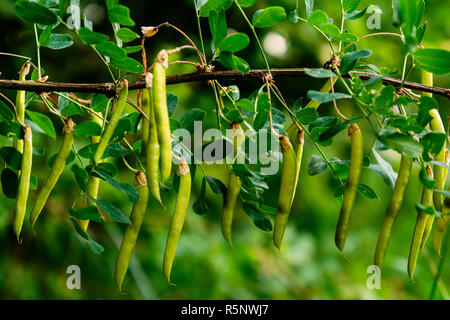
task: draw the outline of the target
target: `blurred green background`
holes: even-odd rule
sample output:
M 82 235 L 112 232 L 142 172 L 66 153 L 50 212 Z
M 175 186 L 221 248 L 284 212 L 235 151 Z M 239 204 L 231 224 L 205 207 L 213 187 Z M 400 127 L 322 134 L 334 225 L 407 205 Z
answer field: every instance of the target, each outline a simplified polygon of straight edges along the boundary
M 420 199 L 421 189 L 416 165 L 407 192 L 407 196 L 394 229 L 383 272 L 380 290 L 368 290 L 366 268 L 371 265 L 378 233 L 391 191 L 380 176 L 367 169 L 363 171 L 362 182 L 371 186 L 379 196 L 381 200 L 369 200 L 358 196 L 354 209 L 345 253 L 350 261 L 345 260 L 334 245 L 334 233 L 340 206 L 334 197 L 334 180 L 327 174 L 309 177 L 306 170 L 309 157 L 318 152 L 307 138 L 300 180 L 281 256 L 272 244 L 272 234 L 256 228 L 249 217 L 240 209 L 236 212 L 233 233 L 235 250 L 230 249 L 220 232 L 221 197 L 207 189 L 207 204 L 214 214 L 201 217 L 189 210 L 176 255 L 172 277 L 175 287 L 169 286 L 162 273 L 162 258 L 175 196 L 174 192 L 162 194 L 168 210 L 164 210 L 155 202 L 151 200 L 124 287 L 127 294 L 120 294 L 114 285 L 113 273 L 124 226 L 109 221 L 101 225 L 92 223 L 88 233 L 106 248 L 101 255 L 94 255 L 73 229 L 67 212 L 80 193 L 73 175 L 67 167 L 47 204 L 34 236 L 27 223 L 24 229 L 22 244 L 18 245 L 12 232 L 13 201 L 0 194 L 0 298 L 5 299 L 428 299 L 438 258 L 430 246 L 419 259 L 414 284 L 409 280 L 406 270 L 409 248 L 416 217 L 414 205 Z M 320 67 L 329 57 L 329 46 L 312 27 L 303 23 L 293 24 L 286 20 L 272 28 L 258 30 L 272 67 Z M 90 48 L 76 39 L 73 47 L 59 51 L 43 48 L 41 53 L 43 66 L 50 81 L 73 82 L 109 82 L 107 70 Z M 167 21 L 181 28 L 199 44 L 193 0 L 145 1 L 120 1 L 129 7 L 138 32 L 140 26 L 155 25 Z M 35 58 L 35 48 L 32 27 L 21 22 L 13 13 L 14 1 L 0 0 L 0 51 L 19 54 Z M 190 108 L 195 107 L 208 111 L 205 127 L 215 125 L 214 95 L 204 82 L 169 86 L 168 91 L 178 96 L 179 101 L 174 117 L 178 119 Z M 450 48 L 450 1 L 426 1 L 425 19 L 429 22 L 423 44 L 427 47 Z M 374 50 L 367 62 L 398 72 L 401 68 L 400 39 L 387 37 L 375 37 L 361 41 L 359 47 Z M 318 89 L 324 80 L 301 77 L 279 79 L 277 83 L 291 105 L 310 89 Z M 45 151 L 43 156 L 35 156 L 33 170 L 41 184 L 48 172 L 47 161 L 56 151 L 61 141 L 36 133 L 34 146 Z M 81 6 L 94 24 L 94 30 L 112 34 L 105 16 L 105 2 L 81 0 Z M 152 58 L 160 48 L 172 48 L 186 42 L 171 29 L 162 29 L 157 36 L 147 42 L 148 53 Z M 335 138 L 334 145 L 324 148 L 328 157 L 348 158 L 349 141 L 344 131 Z M 111 201 L 129 215 L 131 206 L 123 196 L 103 182 L 99 198 Z M 15 79 L 23 60 L 0 55 L 1 79 Z M 361 6 L 376 3 L 383 11 L 380 31 L 398 32 L 392 25 L 391 1 L 363 1 Z M 241 55 L 254 68 L 264 67 L 254 39 Z M 289 12 L 295 8 L 295 0 L 269 1 L 258 0 L 255 6 L 245 9 L 248 15 L 269 5 L 281 5 Z M 68 265 L 78 265 L 81 269 L 81 290 L 67 290 Z M 250 34 L 248 27 L 233 6 L 227 13 L 229 28 Z M 325 10 L 336 22 L 340 21 L 339 0 L 316 1 L 315 8 Z M 279 176 L 269 178 L 270 188 L 264 196 L 269 205 L 275 206 L 278 193 Z M 367 15 L 360 20 L 347 22 L 347 27 L 359 36 L 374 32 L 366 27 Z M 227 173 L 223 166 L 206 166 L 207 173 L 227 183 Z M 243 98 L 249 95 L 259 86 L 256 81 L 238 83 Z M 119 180 L 132 183 L 134 176 L 119 163 L 115 163 L 121 170 Z M 198 169 L 190 204 L 197 200 L 202 176 Z M 383 157 L 397 169 L 399 157 L 395 152 L 382 152 Z M 207 20 L 201 20 L 208 54 L 211 43 Z M 447 118 L 449 101 L 437 96 L 443 119 Z M 436 86 L 450 87 L 449 76 L 435 77 Z M 189 66 L 177 66 L 170 69 L 171 74 L 195 71 Z M 335 114 L 330 104 L 319 107 L 320 115 Z M 442 276 L 443 283 L 450 289 L 448 262 Z M 349 116 L 354 111 L 351 103 L 341 105 L 342 111 Z M 195 56 L 184 53 L 176 58 L 194 61 Z M 0 146 L 11 145 L 11 141 L 1 136 Z M 87 144 L 87 140 L 77 139 L 78 149 Z M 419 81 L 417 70 L 410 75 L 410 80 Z M 305 16 L 304 3 L 300 0 L 300 15 Z M 15 92 L 2 90 L 9 98 L 14 98 Z M 33 190 L 29 202 L 30 206 L 37 194 Z M 370 141 L 369 133 L 363 124 L 363 131 Z M 435 297 L 443 298 L 439 290 Z M 59 122 L 53 121 L 59 131 Z

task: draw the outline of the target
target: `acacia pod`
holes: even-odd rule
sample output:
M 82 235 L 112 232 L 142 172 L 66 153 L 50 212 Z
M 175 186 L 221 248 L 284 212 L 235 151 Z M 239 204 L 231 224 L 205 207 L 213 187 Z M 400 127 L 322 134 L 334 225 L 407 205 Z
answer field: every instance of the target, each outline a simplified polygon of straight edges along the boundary
M 122 292 L 122 284 L 127 272 L 129 265 L 136 243 L 147 208 L 148 198 L 149 193 L 147 186 L 147 180 L 143 171 L 137 171 L 135 178 L 135 185 L 139 192 L 139 200 L 134 205 L 130 217 L 131 223 L 128 225 L 122 240 L 116 264 L 115 275 L 115 282 L 120 292 Z
M 450 220 L 450 216 L 444 215 L 437 218 L 433 234 L 432 245 L 434 250 L 441 256 L 441 251 L 442 243 L 444 239 L 444 236 Z M 450 203 L 447 197 L 444 202 L 444 205 L 442 209 L 442 213 L 450 213 Z M 445 162 L 448 167 L 450 160 L 449 151 L 447 148 L 445 151 Z M 447 178 L 448 172 L 448 168 L 444 168 L 444 185 Z
M 153 97 L 152 86 L 147 89 L 143 90 L 148 91 L 149 99 L 149 117 L 150 121 L 148 121 L 149 125 L 147 134 L 148 134 L 147 140 L 145 148 L 146 152 L 146 162 L 148 178 L 149 183 L 148 184 L 151 195 L 162 205 L 163 205 L 160 193 L 159 169 L 160 167 L 160 146 L 158 136 L 158 132 L 154 105 L 153 101 Z
M 172 284 L 170 278 L 173 263 L 176 252 L 178 241 L 183 227 L 191 193 L 191 177 L 189 167 L 183 158 L 181 159 L 177 171 L 177 175 L 180 176 L 180 183 L 174 212 L 171 223 L 164 253 L 163 268 L 163 272 L 167 279 L 169 284 Z
M 153 73 L 153 99 L 155 111 L 155 117 L 157 125 L 157 130 L 160 149 L 160 159 L 161 181 L 163 183 L 170 177 L 172 164 L 172 149 L 171 138 L 170 123 L 167 105 L 166 82 L 166 70 L 168 62 L 168 54 L 166 50 L 159 51 L 159 53 L 154 64 Z
M 351 139 L 351 151 L 349 172 L 344 192 L 343 199 L 335 236 L 335 243 L 339 250 L 343 252 L 347 234 L 351 213 L 356 196 L 362 168 L 363 158 L 363 138 L 359 127 L 357 124 L 353 124 L 348 127 L 348 135 Z
M 100 139 L 95 152 L 93 159 L 94 163 L 98 163 L 102 158 L 105 151 L 112 137 L 125 107 L 128 94 L 128 82 L 125 78 L 120 84 L 118 88 L 118 99 L 117 99 L 111 116 L 103 134 Z
M 384 218 L 378 239 L 374 259 L 374 264 L 379 266 L 381 268 L 383 264 L 389 242 L 392 232 L 393 226 L 403 202 L 406 189 L 408 184 L 412 166 L 412 158 L 406 156 L 402 154 L 400 166 L 392 195 Z
M 51 193 L 64 169 L 67 159 L 70 154 L 72 148 L 73 140 L 73 133 L 75 125 L 71 118 L 68 118 L 65 123 L 63 130 L 64 137 L 61 146 L 48 175 L 46 180 L 41 189 L 31 212 L 30 218 L 30 222 L 33 230 L 35 224 L 45 205 Z
M 273 241 L 278 250 L 280 250 L 283 237 L 289 216 L 293 196 L 296 177 L 295 175 L 296 171 L 296 156 L 292 146 L 289 140 L 285 135 L 280 138 L 280 145 L 283 157 L 282 172 L 277 208 L 273 232 Z
M 18 90 L 17 92 L 16 99 L 16 104 L 17 116 L 19 123 L 24 123 L 25 119 L 26 97 L 26 91 L 22 90 Z M 23 64 L 19 73 L 19 81 L 24 81 L 30 70 L 30 64 L 28 61 Z M 19 139 L 15 140 L 14 141 L 14 146 L 21 154 L 23 151 L 23 140 Z
M 32 165 L 32 157 L 33 153 L 32 140 L 32 132 L 29 125 L 24 125 L 24 136 L 23 151 L 21 167 L 19 183 L 18 189 L 17 196 L 13 226 L 13 230 L 16 236 L 18 241 L 20 242 L 20 236 L 21 232 L 26 211 L 26 208 L 29 191 Z
M 416 265 L 418 256 L 421 246 L 423 236 L 427 222 L 427 219 L 430 215 L 424 212 L 419 212 L 417 216 L 415 227 L 411 244 L 409 256 L 408 261 L 408 273 L 410 277 L 411 281 L 414 281 L 414 272 Z M 433 190 L 425 187 L 424 186 L 422 195 L 421 204 L 426 207 L 429 207 L 433 205 Z M 427 174 L 428 178 L 433 179 L 433 173 L 431 167 L 427 165 L 425 169 Z
M 232 225 L 237 201 L 239 196 L 241 185 L 241 179 L 232 172 L 231 172 L 229 176 L 229 181 L 227 191 L 225 196 L 223 208 L 222 212 L 221 227 L 222 234 L 226 240 L 227 240 L 231 247 L 233 247 L 232 242 Z M 241 157 L 239 150 L 240 146 L 244 142 L 245 138 L 244 133 L 239 123 L 233 123 L 232 127 L 234 146 L 234 153 L 236 159 Z
M 98 195 L 99 187 L 100 183 L 100 179 L 91 175 L 90 177 L 89 175 L 88 181 L 86 187 L 86 194 L 90 196 L 95 199 L 97 199 Z M 97 115 L 93 115 L 91 120 L 101 126 L 103 126 L 103 119 Z M 79 222 L 84 231 L 88 230 L 87 229 L 89 224 L 89 220 L 80 220 Z M 100 139 L 100 136 L 91 136 L 90 139 L 91 144 L 99 143 Z M 86 199 L 88 205 L 95 206 L 97 206 L 95 202 L 91 201 L 93 200 Z M 99 160 L 99 164 L 100 163 L 104 160 Z

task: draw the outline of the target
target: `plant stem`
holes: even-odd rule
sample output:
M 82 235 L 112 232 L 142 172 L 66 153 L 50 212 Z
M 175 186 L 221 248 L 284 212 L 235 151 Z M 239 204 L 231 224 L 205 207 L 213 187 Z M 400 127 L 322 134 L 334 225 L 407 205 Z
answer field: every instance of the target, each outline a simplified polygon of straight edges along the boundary
M 193 0 L 195 11 L 196 12 L 197 24 L 200 41 L 203 55 L 205 58 L 205 62 L 206 60 L 206 56 L 204 44 L 201 28 L 200 18 L 199 14 L 199 10 L 197 8 L 196 0 Z
M 242 8 L 237 1 L 238 0 L 234 0 L 235 5 L 236 5 L 244 18 L 249 26 L 256 40 L 265 63 L 267 71 L 270 75 L 270 67 L 264 50 L 258 36 L 254 27 L 250 21 Z
M 41 70 L 40 53 L 40 46 L 37 29 L 37 25 L 35 24 L 34 24 L 34 32 L 36 44 L 37 55 L 38 71 L 38 78 L 42 77 L 41 76 Z

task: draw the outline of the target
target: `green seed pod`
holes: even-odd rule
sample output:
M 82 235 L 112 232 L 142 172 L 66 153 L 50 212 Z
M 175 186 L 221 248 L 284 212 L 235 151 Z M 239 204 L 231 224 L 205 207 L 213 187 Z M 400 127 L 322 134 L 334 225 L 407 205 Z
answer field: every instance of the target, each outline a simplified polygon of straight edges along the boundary
M 344 192 L 342 205 L 341 208 L 335 236 L 335 243 L 339 250 L 343 253 L 352 209 L 356 197 L 362 168 L 363 158 L 363 149 L 364 147 L 362 134 L 358 125 L 357 124 L 353 124 L 348 127 L 348 134 L 351 138 L 351 152 L 349 172 Z
M 227 240 L 231 247 L 233 247 L 232 242 L 232 226 L 235 209 L 236 205 L 239 195 L 241 186 L 241 179 L 232 172 L 231 172 L 229 177 L 229 181 L 226 195 L 225 196 L 223 208 L 222 213 L 221 228 L 222 234 L 226 240 Z M 241 157 L 239 150 L 240 147 L 245 140 L 244 133 L 239 123 L 233 123 L 232 126 L 233 131 L 234 151 L 235 158 Z
M 432 242 L 433 248 L 440 256 L 441 252 L 442 243 L 444 239 L 445 232 L 448 226 L 450 219 L 449 215 L 444 215 L 437 218 L 436 224 L 434 229 Z M 444 205 L 442 209 L 442 213 L 448 213 L 450 210 L 450 203 L 447 197 L 444 202 Z M 448 167 L 450 160 L 449 149 L 445 149 L 445 162 Z M 448 172 L 448 168 L 444 168 L 444 186 L 447 179 Z
M 171 285 L 170 276 L 179 238 L 183 227 L 191 193 L 191 177 L 189 167 L 186 162 L 182 159 L 178 166 L 177 173 L 180 177 L 180 181 L 178 193 L 176 201 L 175 210 L 172 219 L 164 254 L 163 269 L 164 274 Z
M 436 252 L 441 256 L 441 249 L 445 234 L 447 230 L 450 220 L 450 199 L 446 198 L 444 202 L 443 211 L 442 209 L 442 214 L 446 214 L 445 215 L 438 218 L 436 224 L 433 236 L 433 247 Z
M 408 263 L 408 273 L 412 282 L 414 282 L 413 278 L 418 256 L 420 249 L 424 232 L 426 227 L 427 219 L 430 215 L 424 212 L 418 212 L 417 219 L 412 240 L 409 256 Z M 433 205 L 433 190 L 425 187 L 424 186 L 422 195 L 421 204 L 426 207 L 429 207 Z M 426 173 L 428 178 L 433 179 L 433 173 L 431 167 L 427 165 L 426 168 Z
M 402 205 L 405 193 L 408 183 L 412 166 L 412 158 L 406 156 L 402 154 L 400 166 L 391 199 L 384 218 L 378 239 L 375 253 L 374 264 L 379 266 L 381 268 L 383 264 L 393 227 L 399 211 Z
M 142 89 L 141 106 L 143 113 L 149 117 L 150 115 L 150 105 L 152 102 L 152 89 L 150 88 L 144 88 L 146 89 Z M 148 120 L 144 117 L 142 117 L 142 146 L 143 146 L 142 150 L 146 150 L 146 147 L 149 135 L 149 129 L 150 125 Z
M 296 169 L 295 180 L 294 189 L 291 202 L 291 207 L 295 196 L 299 178 L 303 153 L 304 139 L 304 130 L 302 129 L 297 131 L 296 140 L 297 147 L 296 156 Z
M 26 96 L 26 92 L 23 90 L 19 90 L 18 92 L 17 90 L 16 100 L 16 104 L 17 116 L 19 123 L 24 123 L 25 118 Z M 28 61 L 23 64 L 19 73 L 19 81 L 24 81 L 30 70 L 30 64 Z M 19 139 L 18 140 L 14 140 L 14 146 L 21 154 L 23 151 L 23 140 Z
M 71 118 L 68 118 L 65 123 L 63 130 L 64 138 L 60 149 L 51 168 L 50 172 L 45 182 L 40 191 L 30 215 L 30 222 L 33 229 L 35 224 L 45 205 L 49 196 L 57 182 L 64 169 L 66 161 L 71 151 L 73 142 L 73 133 L 75 125 Z
M 127 272 L 128 268 L 136 243 L 143 220 L 145 214 L 147 209 L 148 197 L 149 192 L 148 192 L 146 176 L 142 171 L 137 171 L 135 178 L 135 185 L 139 192 L 140 198 L 134 205 L 130 217 L 131 223 L 128 225 L 123 238 L 116 264 L 115 275 L 115 282 L 121 293 L 122 291 L 122 284 Z
M 19 183 L 16 204 L 14 220 L 13 225 L 13 229 L 18 241 L 20 242 L 20 236 L 26 211 L 26 206 L 29 192 L 30 180 L 32 165 L 32 157 L 33 153 L 32 142 L 32 132 L 29 126 L 25 124 L 24 129 L 25 131 L 24 136 L 23 151 Z
M 221 228 L 222 234 L 226 240 L 227 240 L 231 247 L 233 247 L 231 238 L 233 218 L 237 200 L 239 195 L 241 186 L 241 182 L 238 176 L 237 177 L 234 173 L 230 173 L 228 186 L 227 191 L 225 198 L 224 203 L 222 214 L 222 219 Z
M 146 152 L 146 158 L 147 172 L 149 180 L 149 189 L 151 194 L 157 201 L 163 205 L 160 194 L 159 168 L 160 166 L 160 146 L 158 138 L 158 130 L 154 104 L 152 87 L 143 90 L 147 91 L 149 96 L 149 114 L 148 114 L 150 121 L 142 121 L 149 123 L 145 148 Z M 145 134 L 143 129 L 143 135 Z
M 168 60 L 168 54 L 166 50 L 159 51 L 159 53 L 154 64 L 153 75 L 153 97 L 158 136 L 160 148 L 161 183 L 163 183 L 171 176 L 172 156 L 172 151 L 171 138 L 170 123 L 167 105 L 166 82 L 166 71 Z
M 291 144 L 286 136 L 282 136 L 280 139 L 280 145 L 283 156 L 282 172 L 278 202 L 273 233 L 273 241 L 276 247 L 280 250 L 283 237 L 289 216 L 296 179 L 296 156 Z
M 97 163 L 101 160 L 106 149 L 112 137 L 125 107 L 128 94 L 128 82 L 125 78 L 120 84 L 118 88 L 118 93 L 119 95 L 114 107 L 111 117 L 100 140 L 93 158 L 93 162 Z
M 92 176 L 90 176 L 87 183 L 86 190 L 86 194 L 90 196 L 95 199 L 97 199 L 98 195 L 100 180 L 99 178 Z M 89 220 L 80 220 L 79 222 L 81 227 L 85 232 L 87 229 L 89 224 Z M 101 126 L 103 126 L 103 119 L 95 115 L 92 116 L 92 121 L 95 122 Z M 91 136 L 90 139 L 91 144 L 99 143 L 101 137 L 97 136 Z M 97 206 L 94 202 L 88 199 L 86 199 L 88 205 Z M 103 162 L 99 159 L 99 163 Z

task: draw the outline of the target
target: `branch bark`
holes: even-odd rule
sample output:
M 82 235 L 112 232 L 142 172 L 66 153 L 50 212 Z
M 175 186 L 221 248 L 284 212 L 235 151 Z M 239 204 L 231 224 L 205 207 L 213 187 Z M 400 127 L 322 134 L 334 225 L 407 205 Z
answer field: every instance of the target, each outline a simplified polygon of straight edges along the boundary
M 90 84 L 84 83 L 66 83 L 25 81 L 11 80 L 0 80 L 0 88 L 16 90 L 24 90 L 38 93 L 55 91 L 60 92 L 95 93 L 102 93 L 112 97 L 115 93 L 115 88 L 113 83 L 94 83 Z M 199 72 L 167 76 L 167 85 L 191 82 L 200 82 L 212 80 L 229 81 L 241 81 L 253 79 L 262 81 L 262 77 L 268 71 L 261 69 L 250 70 L 247 74 L 242 74 L 234 70 L 207 72 Z M 429 92 L 434 94 L 443 96 L 450 99 L 450 89 L 432 86 L 423 85 L 418 83 L 405 81 L 402 87 L 425 92 Z M 305 75 L 305 68 L 282 68 L 278 69 L 271 69 L 271 73 L 274 78 L 285 77 L 296 77 Z M 402 86 L 402 81 L 398 79 L 389 77 L 383 77 L 382 80 L 385 85 L 392 85 L 396 87 Z M 145 80 L 129 82 L 129 90 L 145 88 Z M 351 73 L 358 76 L 362 79 L 366 80 L 376 76 L 378 76 L 370 73 L 353 71 Z

